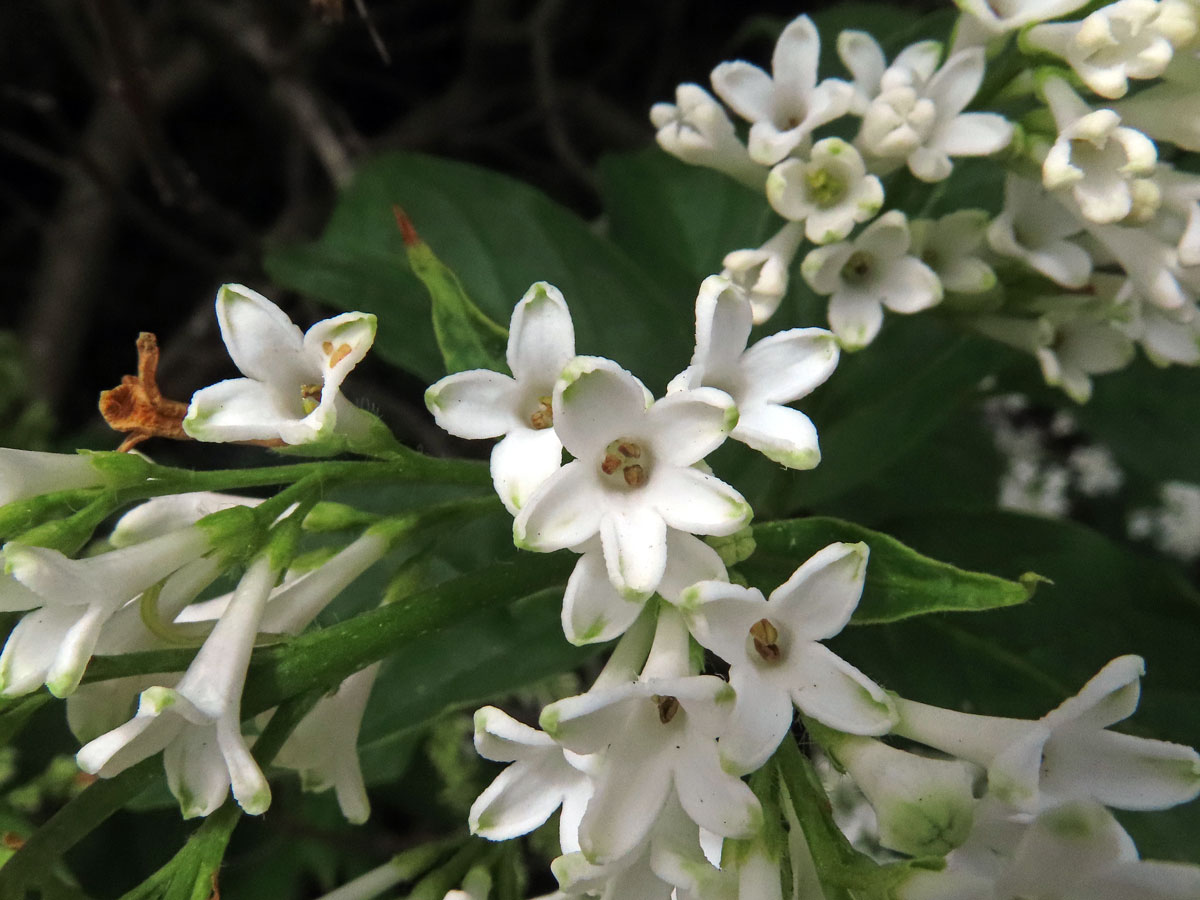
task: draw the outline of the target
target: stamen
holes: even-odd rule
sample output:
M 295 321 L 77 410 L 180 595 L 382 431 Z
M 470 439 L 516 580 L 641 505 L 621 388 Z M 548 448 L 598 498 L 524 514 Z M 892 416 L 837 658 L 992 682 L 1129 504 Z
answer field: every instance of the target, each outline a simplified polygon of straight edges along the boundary
M 606 475 L 611 475 L 622 465 L 622 459 L 618 456 L 614 454 L 606 454 L 601 464 L 601 471 Z
M 322 384 L 305 384 L 301 386 L 300 393 L 302 407 L 306 415 L 314 411 L 321 402 L 323 386 Z
M 602 474 L 610 477 L 619 484 L 616 477 L 619 472 L 624 485 L 629 488 L 642 487 L 649 479 L 652 459 L 650 453 L 636 439 L 620 438 L 611 442 L 606 448 L 600 464 Z
M 529 420 L 531 427 L 536 430 L 542 430 L 553 427 L 553 419 L 552 400 L 550 396 L 543 396 L 538 398 L 539 405 L 535 411 L 530 415 Z
M 328 364 L 331 369 L 352 353 L 352 348 L 348 343 L 343 343 L 335 351 L 325 350 L 330 356 Z M 324 347 L 330 347 L 329 342 L 325 342 Z
M 781 658 L 782 652 L 778 644 L 779 635 L 778 630 L 770 620 L 763 618 L 752 625 L 749 630 L 756 651 L 765 662 L 776 662 Z
M 658 708 L 658 715 L 660 723 L 665 724 L 670 723 L 680 709 L 680 704 L 676 697 L 670 696 L 653 695 L 652 699 L 656 704 Z
M 642 466 L 634 464 L 625 467 L 623 472 L 625 483 L 631 487 L 638 487 L 645 483 L 646 479 L 645 469 Z

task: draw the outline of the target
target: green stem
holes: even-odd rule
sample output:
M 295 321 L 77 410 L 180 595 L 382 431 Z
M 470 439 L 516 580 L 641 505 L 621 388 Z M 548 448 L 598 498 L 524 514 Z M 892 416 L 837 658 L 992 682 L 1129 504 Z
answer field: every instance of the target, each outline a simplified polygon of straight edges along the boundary
M 155 465 L 150 470 L 151 478 L 146 483 L 126 488 L 120 493 L 128 500 L 181 492 L 233 490 L 292 483 L 312 474 L 331 481 L 350 482 L 394 481 L 489 486 L 491 482 L 487 466 L 474 461 L 428 457 L 410 450 L 406 455 L 385 461 L 322 461 L 242 469 L 195 471 Z
M 460 837 L 433 842 L 416 847 L 397 855 L 380 866 L 322 896 L 319 900 L 370 900 L 392 887 L 421 877 L 442 859 L 450 848 L 459 848 L 464 841 Z

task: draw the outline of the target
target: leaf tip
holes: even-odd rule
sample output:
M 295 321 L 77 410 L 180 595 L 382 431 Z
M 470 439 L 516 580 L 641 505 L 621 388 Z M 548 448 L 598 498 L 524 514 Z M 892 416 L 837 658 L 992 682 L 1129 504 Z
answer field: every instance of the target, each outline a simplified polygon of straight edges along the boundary
M 405 246 L 411 248 L 423 243 L 423 241 L 417 231 L 413 222 L 399 204 L 393 204 L 392 209 L 399 230 Z
M 1036 592 L 1039 585 L 1044 584 L 1053 585 L 1054 581 L 1038 573 L 1030 571 L 1022 574 L 1017 580 L 1019 584 L 1023 587 L 1026 592 L 1026 599 L 1032 599 Z

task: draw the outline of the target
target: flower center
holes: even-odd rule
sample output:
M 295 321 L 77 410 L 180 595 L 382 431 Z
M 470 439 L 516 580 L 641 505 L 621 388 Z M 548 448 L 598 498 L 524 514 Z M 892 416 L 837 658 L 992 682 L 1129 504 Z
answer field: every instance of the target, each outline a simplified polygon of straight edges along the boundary
M 822 167 L 806 172 L 805 177 L 806 190 L 809 201 L 823 209 L 831 208 L 842 202 L 847 192 L 847 186 L 845 182 L 829 170 Z
M 873 269 L 873 259 L 871 254 L 861 250 L 853 252 L 841 269 L 840 276 L 843 282 L 852 285 L 861 285 L 870 280 Z
M 538 398 L 538 407 L 529 415 L 529 423 L 534 430 L 544 430 L 553 427 L 553 420 L 552 401 L 550 396 L 542 396 Z
M 750 627 L 749 631 L 755 650 L 763 660 L 769 663 L 774 663 L 779 661 L 782 655 L 782 651 L 778 644 L 779 638 L 779 631 L 770 620 L 763 618 L 756 622 Z
M 610 443 L 606 448 L 600 467 L 601 473 L 610 482 L 621 483 L 630 488 L 641 487 L 649 478 L 649 456 L 640 444 L 630 438 L 621 438 Z
M 322 398 L 322 384 L 301 384 L 300 391 L 301 405 L 306 415 L 312 413 L 320 403 Z
M 656 705 L 658 710 L 658 717 L 661 724 L 667 724 L 671 722 L 680 709 L 680 702 L 673 696 L 668 696 L 652 695 L 652 699 Z

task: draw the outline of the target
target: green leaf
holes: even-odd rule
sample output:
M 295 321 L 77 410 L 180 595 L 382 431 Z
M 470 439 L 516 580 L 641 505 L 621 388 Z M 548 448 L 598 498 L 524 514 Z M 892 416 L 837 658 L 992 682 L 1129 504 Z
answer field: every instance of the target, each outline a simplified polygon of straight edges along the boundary
M 979 616 L 924 617 L 892 624 L 886 629 L 848 629 L 831 642 L 834 649 L 887 687 L 913 700 L 1000 716 L 1039 717 L 1074 693 L 1108 661 L 1127 652 L 1144 656 L 1147 668 L 1139 710 L 1121 728 L 1156 738 L 1200 745 L 1200 688 L 1196 680 L 1195 648 L 1200 646 L 1200 595 L 1173 567 L 1137 554 L 1078 524 L 1009 513 L 928 516 L 891 522 L 889 530 L 908 544 L 960 566 L 1012 575 L 1032 569 L 1052 579 L 1031 602 Z M 1200 862 L 1200 811 L 1195 804 L 1129 820 L 1144 856 Z
M 933 613 L 978 611 L 1022 604 L 1031 597 L 1039 577 L 1027 575 L 1014 582 L 993 575 L 964 570 L 926 557 L 890 536 L 836 519 L 814 517 L 755 525 L 753 531 L 757 548 L 755 554 L 739 568 L 747 578 L 767 592 L 785 581 L 800 564 L 831 542 L 865 542 L 870 549 L 863 596 L 851 620 L 852 624 L 881 624 Z
M 759 247 L 783 222 L 770 208 L 762 192 L 755 192 L 714 170 L 685 164 L 654 146 L 638 152 L 605 156 L 600 163 L 601 192 L 612 240 L 643 266 L 668 294 L 684 299 L 695 295 L 703 278 L 721 272 L 723 256 L 736 249 Z
M 1111 449 L 1122 467 L 1141 474 L 1154 481 L 1179 480 L 1200 483 L 1200 455 L 1195 451 L 1196 439 L 1195 422 L 1200 419 L 1200 370 L 1179 366 L 1159 370 L 1142 358 L 1123 371 L 1095 379 L 1093 396 L 1089 402 L 1074 411 L 1084 429 Z
M 493 321 L 472 302 L 455 273 L 438 258 L 432 249 L 418 234 L 411 220 L 397 206 L 396 213 L 410 267 L 428 291 L 432 302 L 432 320 L 437 341 L 448 374 L 474 369 L 489 369 L 502 372 L 507 371 L 505 356 L 508 336 L 507 330 Z
M 478 705 L 560 672 L 573 670 L 603 648 L 571 646 L 563 637 L 560 618 L 562 591 L 554 588 L 519 600 L 506 606 L 497 605 L 414 641 L 383 666 L 364 719 L 360 751 L 366 778 L 372 782 L 399 775 L 405 766 L 396 749 L 405 747 L 413 730 L 449 709 Z
M 380 320 L 375 347 L 384 358 L 431 382 L 444 374 L 423 286 L 406 267 L 402 241 L 391 212 L 392 204 L 401 204 L 426 241 L 456 274 L 480 311 L 494 321 L 507 322 L 515 304 L 533 282 L 545 280 L 561 288 L 572 311 L 578 352 L 613 357 L 657 389 L 687 363 L 692 351 L 692 291 L 686 297 L 669 297 L 628 256 L 574 215 L 534 189 L 509 178 L 468 165 L 412 154 L 393 153 L 378 157 L 364 165 L 342 195 L 322 238 L 309 246 L 271 249 L 263 263 L 276 282 L 338 308 L 374 312 Z

